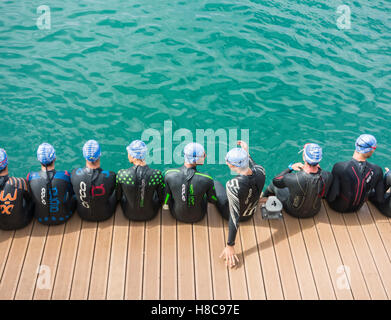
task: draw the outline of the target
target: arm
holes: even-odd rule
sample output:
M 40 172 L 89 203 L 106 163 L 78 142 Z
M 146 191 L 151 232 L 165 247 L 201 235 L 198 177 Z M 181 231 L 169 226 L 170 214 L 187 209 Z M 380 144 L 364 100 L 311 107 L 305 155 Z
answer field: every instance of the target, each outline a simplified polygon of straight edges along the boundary
M 327 201 L 332 202 L 334 201 L 339 194 L 340 192 L 340 181 L 337 172 L 335 164 L 332 171 L 332 183 L 327 195 Z
M 165 174 L 164 181 L 164 187 L 165 185 L 164 192 L 164 198 L 163 207 L 168 205 L 170 197 L 172 197 L 172 193 L 169 186 L 167 179 L 167 177 Z M 162 208 L 164 209 L 168 208 L 166 207 L 167 208 Z
M 377 203 L 381 204 L 382 203 L 384 202 L 385 187 L 384 185 L 383 176 L 383 172 L 381 168 L 379 168 L 379 177 L 377 182 L 375 186 L 375 195 Z
M 165 187 L 164 178 L 160 170 L 157 172 L 158 178 L 157 176 L 158 182 L 157 191 L 160 204 L 163 204 L 164 200 L 165 191 Z
M 122 190 L 119 180 L 119 176 L 117 173 L 115 180 L 115 188 L 116 198 L 118 202 L 122 197 Z
M 273 185 L 274 185 L 278 188 L 282 188 L 286 187 L 284 180 L 284 176 L 287 174 L 293 172 L 291 171 L 294 171 L 289 168 L 283 171 L 272 180 Z

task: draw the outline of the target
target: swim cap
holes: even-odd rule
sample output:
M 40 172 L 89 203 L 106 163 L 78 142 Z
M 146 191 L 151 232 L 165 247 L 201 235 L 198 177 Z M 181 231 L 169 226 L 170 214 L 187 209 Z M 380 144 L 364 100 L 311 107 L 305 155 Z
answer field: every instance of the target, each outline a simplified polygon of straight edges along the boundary
M 101 154 L 101 151 L 100 146 L 98 142 L 94 140 L 90 140 L 86 142 L 83 147 L 83 155 L 85 159 L 91 162 L 95 162 L 96 161 L 100 158 Z
M 241 148 L 232 148 L 227 154 L 225 158 L 226 162 L 227 162 L 232 165 L 241 168 L 247 168 L 249 164 L 249 157 L 248 152 Z
M 376 149 L 377 143 L 376 139 L 374 136 L 367 134 L 361 134 L 357 139 L 355 143 L 355 149 L 357 152 L 362 153 L 364 154 Z
M 190 164 L 194 164 L 196 163 L 204 156 L 205 152 L 205 151 L 202 145 L 198 143 L 190 143 L 186 145 L 184 149 L 184 157 L 186 162 Z
M 47 143 L 43 143 L 38 147 L 37 154 L 37 158 L 40 163 L 44 165 L 45 165 L 49 164 L 55 160 L 56 156 L 55 150 L 53 146 Z
M 0 170 L 2 170 L 6 168 L 8 164 L 8 160 L 7 155 L 5 150 L 0 148 Z
M 317 165 L 322 159 L 322 149 L 318 144 L 310 143 L 306 143 L 303 149 L 304 153 L 304 158 L 307 163 L 311 165 Z
M 143 141 L 139 140 L 136 140 L 132 141 L 127 148 L 126 147 L 128 154 L 134 158 L 142 160 L 145 159 L 146 154 L 147 150 L 147 146 L 146 145 Z

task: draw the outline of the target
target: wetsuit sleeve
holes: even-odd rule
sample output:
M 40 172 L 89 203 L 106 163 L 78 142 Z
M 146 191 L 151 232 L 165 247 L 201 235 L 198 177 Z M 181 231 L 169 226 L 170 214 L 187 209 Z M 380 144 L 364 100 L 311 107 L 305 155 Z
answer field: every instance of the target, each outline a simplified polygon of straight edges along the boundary
M 165 174 L 164 181 L 164 186 L 165 184 L 164 193 L 164 200 L 163 204 L 165 205 L 169 203 L 170 196 L 171 198 L 172 196 L 172 195 L 169 185 L 167 181 L 167 177 Z
M 231 246 L 235 245 L 235 240 L 237 232 L 239 226 L 240 212 L 239 187 L 238 179 L 233 179 L 228 181 L 226 186 L 227 196 L 228 196 L 229 210 L 230 215 L 229 216 L 228 229 L 229 227 L 227 245 Z
M 212 179 L 209 188 L 207 192 L 207 197 L 208 201 L 212 203 L 217 205 L 218 201 L 214 184 L 213 180 Z
M 375 196 L 377 203 L 381 204 L 382 203 L 384 202 L 385 187 L 384 185 L 383 176 L 383 172 L 381 168 L 379 166 L 378 173 L 378 178 L 377 183 L 375 186 Z
M 338 167 L 335 165 L 334 164 L 332 171 L 332 182 L 331 186 L 327 195 L 327 201 L 332 202 L 334 201 L 339 194 L 340 192 L 340 181 L 338 173 Z
M 116 198 L 118 202 L 121 199 L 122 195 L 122 190 L 121 186 L 119 182 L 119 172 L 116 176 L 115 181 L 115 188 Z
M 285 175 L 292 172 L 292 170 L 288 169 L 287 169 L 283 171 L 272 180 L 273 185 L 274 185 L 278 188 L 282 188 L 286 187 L 285 183 L 284 178 Z
M 159 183 L 157 189 L 158 197 L 161 205 L 164 201 L 165 191 L 165 185 L 164 178 L 160 170 L 158 173 L 158 179 Z

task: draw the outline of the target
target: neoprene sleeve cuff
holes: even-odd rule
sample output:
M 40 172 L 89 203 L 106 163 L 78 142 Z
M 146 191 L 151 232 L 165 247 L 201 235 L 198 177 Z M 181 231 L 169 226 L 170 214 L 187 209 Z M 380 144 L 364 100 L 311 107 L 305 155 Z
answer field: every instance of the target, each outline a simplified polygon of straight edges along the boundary
M 235 244 L 235 242 L 227 242 L 227 245 L 230 246 L 234 246 Z

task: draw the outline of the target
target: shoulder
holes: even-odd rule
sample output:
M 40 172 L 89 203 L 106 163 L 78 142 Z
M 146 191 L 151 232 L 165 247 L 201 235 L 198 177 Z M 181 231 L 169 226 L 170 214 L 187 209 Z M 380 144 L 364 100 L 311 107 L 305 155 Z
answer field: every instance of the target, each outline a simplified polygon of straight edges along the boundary
M 69 171 L 65 170 L 66 171 L 56 171 L 56 173 L 54 177 L 56 179 L 65 180 L 63 181 L 70 182 L 71 173 L 70 175 Z
M 197 171 L 196 170 L 195 175 L 201 178 L 202 179 L 209 180 L 207 181 L 213 182 L 214 179 L 208 174 L 206 173 L 202 173 Z
M 26 179 L 23 178 L 9 177 L 7 184 L 8 184 L 16 188 L 16 189 L 23 190 L 27 191 L 27 184 Z
M 26 178 L 27 181 L 36 180 L 34 179 L 39 179 L 40 177 L 39 173 L 37 172 L 29 172 Z
M 383 171 L 381 167 L 378 165 L 370 163 L 371 168 L 376 172 L 374 173 L 381 175 L 381 176 L 383 175 Z
M 229 190 L 234 191 L 238 191 L 240 184 L 241 177 L 239 176 L 227 181 L 226 185 L 226 189 Z
M 257 172 L 256 173 L 265 175 L 266 173 L 266 172 L 263 166 L 259 165 L 254 165 L 253 169 Z
M 83 168 L 76 168 L 72 170 L 71 174 L 71 178 L 75 177 L 73 176 L 78 176 L 83 174 L 84 171 Z
M 180 170 L 176 168 L 174 169 L 166 169 L 163 174 L 165 178 L 166 177 L 174 175 L 178 175 L 176 174 L 180 173 Z

